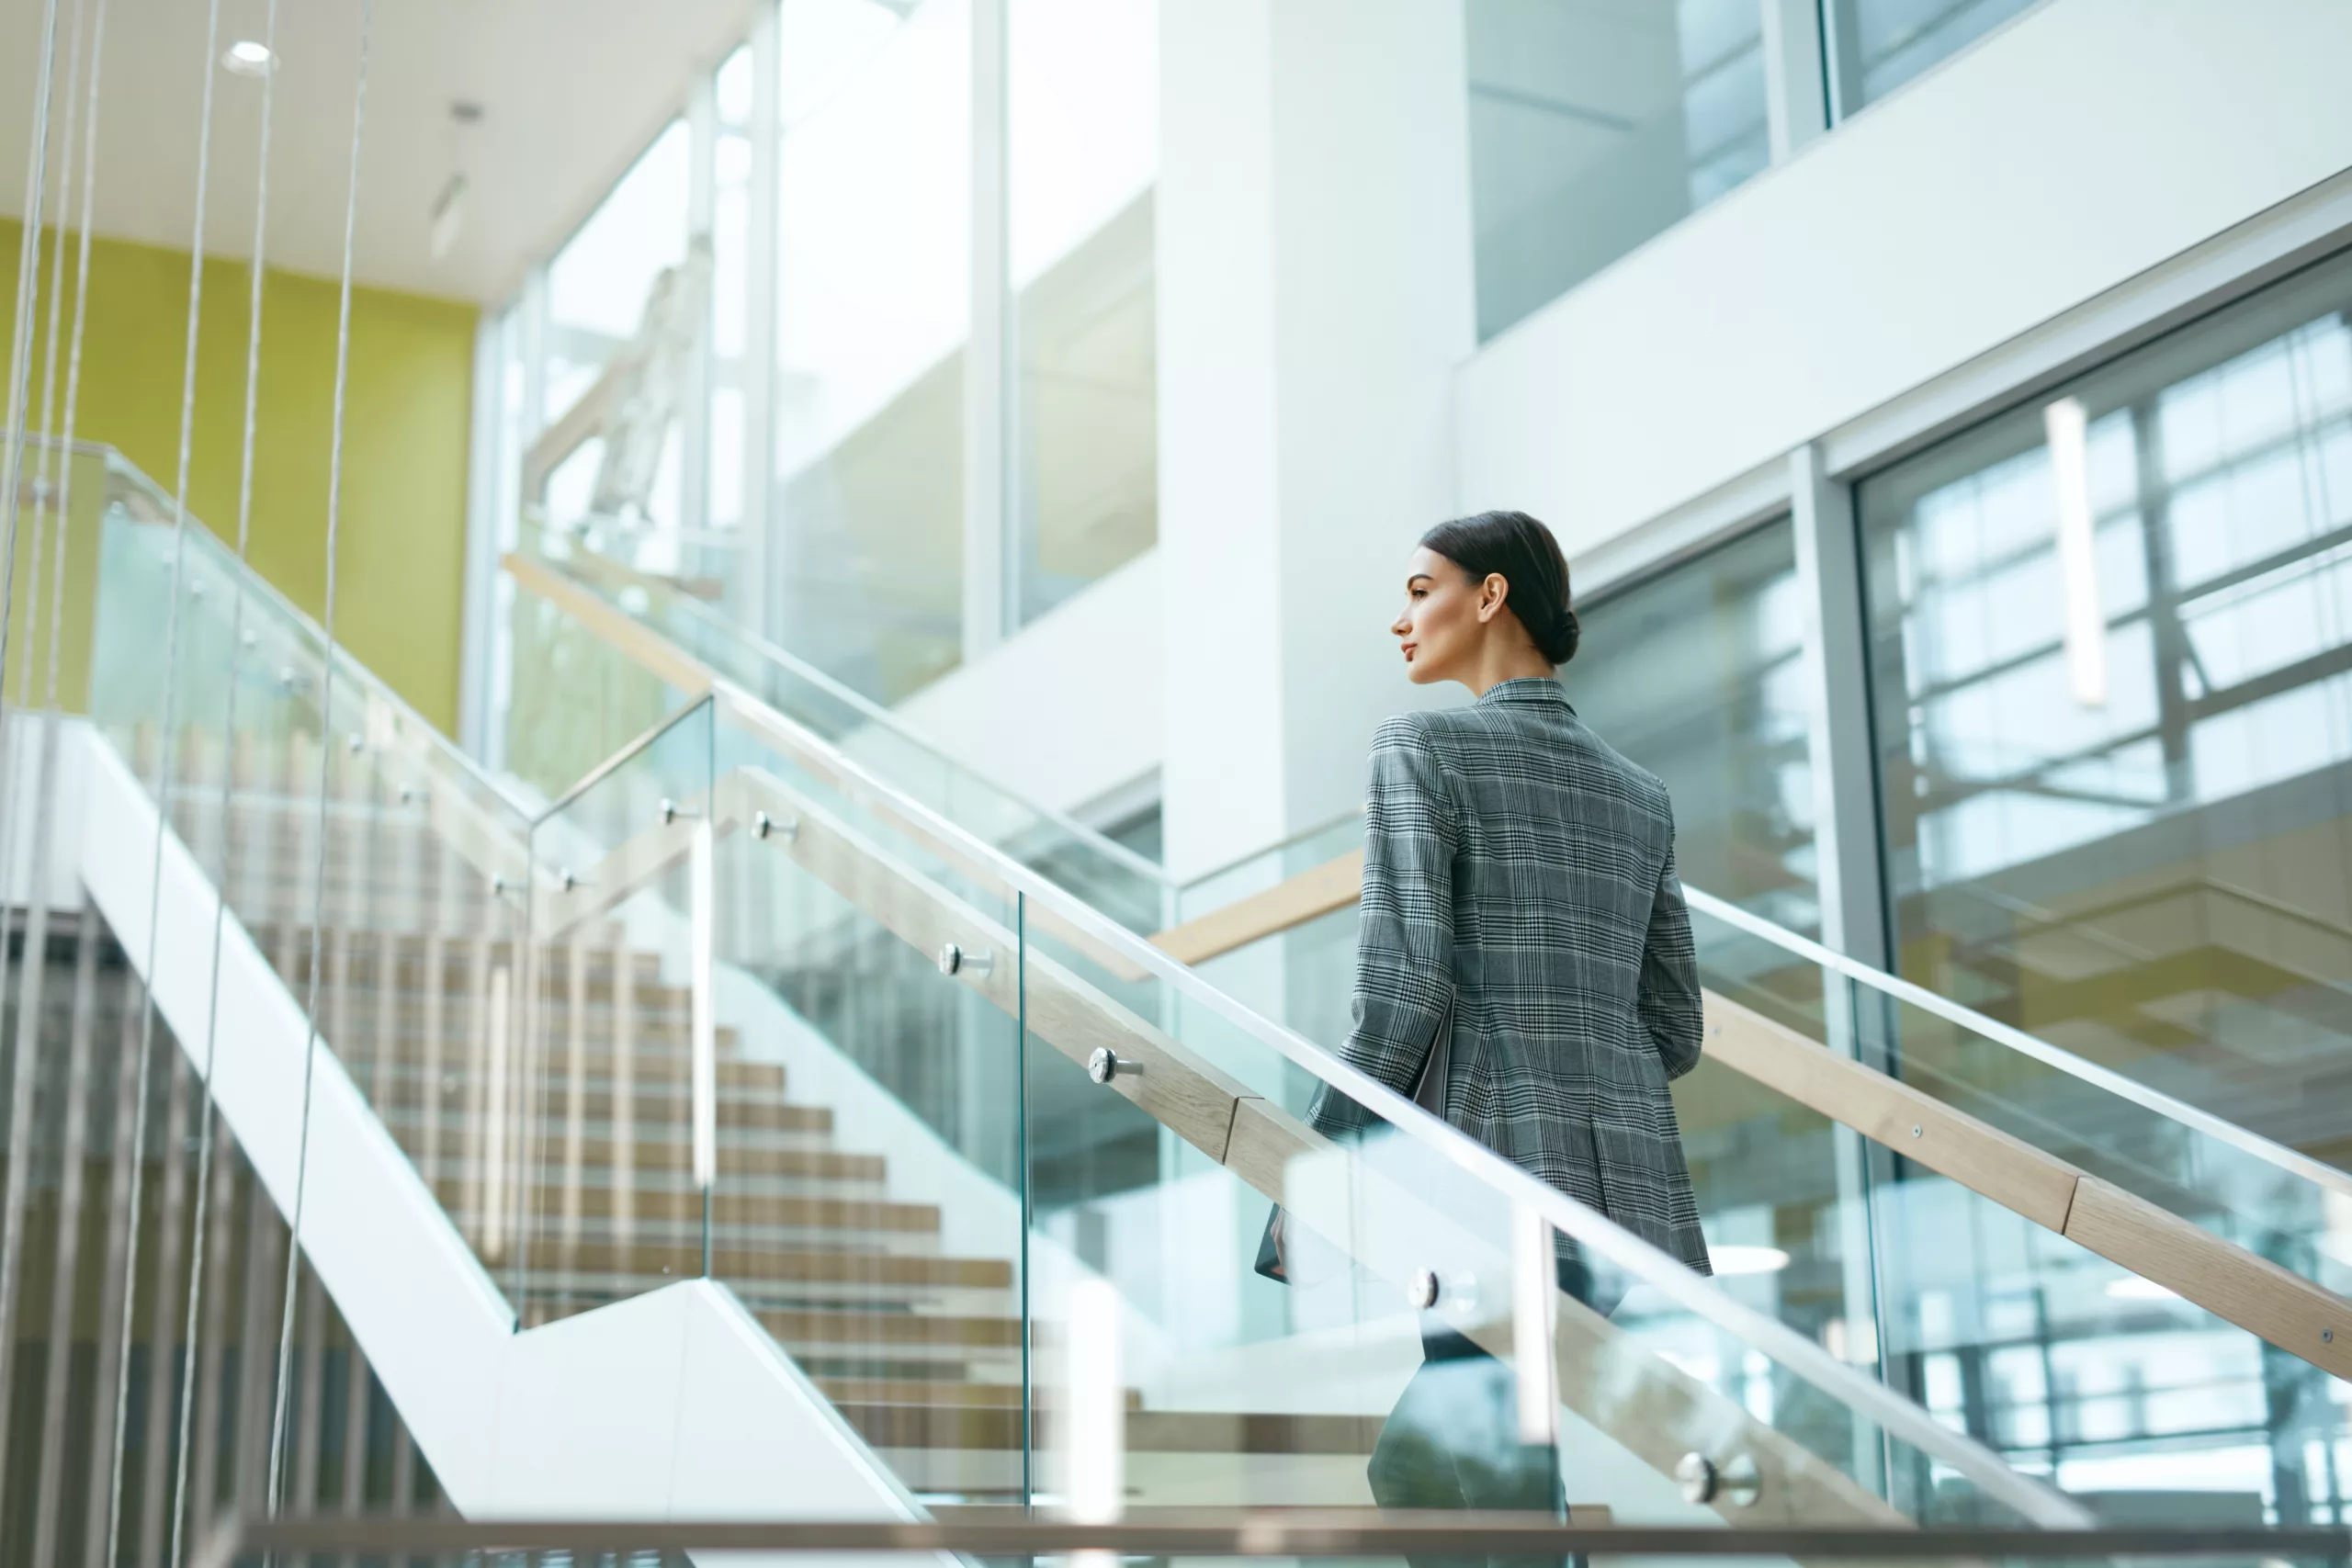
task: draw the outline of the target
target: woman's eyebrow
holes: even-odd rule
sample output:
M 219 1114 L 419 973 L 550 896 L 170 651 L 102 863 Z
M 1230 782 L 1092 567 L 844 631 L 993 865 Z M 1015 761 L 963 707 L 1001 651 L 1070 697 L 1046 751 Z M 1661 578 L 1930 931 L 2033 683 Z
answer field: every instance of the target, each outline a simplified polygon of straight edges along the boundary
M 1431 574 L 1422 573 L 1416 573 L 1408 577 L 1407 584 L 1408 589 L 1415 583 L 1423 581 L 1433 581 Z

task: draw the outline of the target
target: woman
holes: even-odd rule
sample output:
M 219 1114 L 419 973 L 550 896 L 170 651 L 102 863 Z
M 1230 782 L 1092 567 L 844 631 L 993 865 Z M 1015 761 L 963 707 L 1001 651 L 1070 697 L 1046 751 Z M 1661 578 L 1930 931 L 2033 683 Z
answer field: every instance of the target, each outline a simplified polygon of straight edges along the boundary
M 1576 716 L 1555 675 L 1578 648 L 1565 560 L 1550 531 L 1525 513 L 1498 511 L 1441 525 L 1427 534 L 1407 567 L 1405 609 L 1392 626 L 1413 683 L 1461 682 L 1477 698 L 1471 706 L 1395 716 L 1378 729 L 1371 758 L 1353 1028 L 1342 1054 L 1351 1066 L 1426 1105 L 1508 1158 L 1703 1274 L 1709 1267 L 1668 1084 L 1697 1065 L 1702 1017 L 1692 937 L 1675 865 L 1670 801 L 1660 781 L 1616 753 Z M 1558 1467 L 1550 1449 L 1520 1445 L 1509 1373 L 1433 1315 L 1424 1323 L 1425 1363 L 1385 1428 L 1370 1464 L 1374 1496 L 1385 1506 L 1558 1509 Z M 1362 1127 L 1362 1110 L 1327 1089 L 1311 1119 L 1332 1134 Z M 1562 1248 L 1562 1288 L 1592 1303 L 1590 1274 L 1571 1247 Z

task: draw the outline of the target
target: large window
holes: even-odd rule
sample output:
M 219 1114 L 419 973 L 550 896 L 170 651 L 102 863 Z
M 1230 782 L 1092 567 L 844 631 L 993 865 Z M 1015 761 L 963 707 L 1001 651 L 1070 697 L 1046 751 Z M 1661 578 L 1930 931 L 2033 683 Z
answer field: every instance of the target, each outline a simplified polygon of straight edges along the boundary
M 1770 160 L 1760 0 L 1469 0 L 1465 12 L 1478 331 L 1483 341 L 1767 166 Z
M 1008 626 L 1023 625 L 1157 542 L 1157 478 L 1153 188 L 1158 170 L 1157 0 L 1009 0 L 1008 28 L 1009 264 L 1014 299 L 1019 374 L 1012 425 L 1014 468 L 1008 531 Z
M 782 6 L 775 445 L 775 626 L 786 647 L 879 700 L 895 701 L 954 666 L 962 657 L 965 384 L 963 362 L 971 313 L 972 35 L 969 0 L 925 0 L 894 8 L 862 0 L 802 0 Z
M 581 401 L 618 355 L 640 340 L 658 285 L 678 276 L 689 253 L 692 137 L 684 119 L 670 124 L 548 265 L 539 421 L 556 421 Z M 548 522 L 561 528 L 582 525 L 591 518 L 653 523 L 673 530 L 682 522 L 684 456 L 675 426 L 648 423 L 654 437 L 646 452 L 607 455 L 605 436 L 593 436 L 571 450 L 547 477 L 541 495 Z
M 1606 599 L 1583 613 L 1581 650 L 1562 673 L 1572 704 L 1600 737 L 1667 783 L 1676 807 L 1678 867 L 1686 884 L 1744 905 L 1785 926 L 1813 933 L 1819 926 L 1807 721 L 1802 669 L 1803 625 L 1792 525 L 1784 519 Z
M 1862 483 L 1858 493 L 1868 575 L 1883 801 L 1904 972 L 1910 977 L 2281 1141 L 2352 1166 L 2343 1093 L 2316 1091 L 2352 1070 L 2352 265 L 2338 262 L 2215 315 Z

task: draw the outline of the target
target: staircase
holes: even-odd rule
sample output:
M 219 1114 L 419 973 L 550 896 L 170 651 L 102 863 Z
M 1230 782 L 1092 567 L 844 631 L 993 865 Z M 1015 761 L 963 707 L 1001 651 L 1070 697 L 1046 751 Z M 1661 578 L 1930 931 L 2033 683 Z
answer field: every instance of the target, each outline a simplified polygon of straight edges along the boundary
M 1043 821 L 993 797 L 975 818 L 957 774 L 905 792 L 816 733 L 740 692 L 703 689 L 541 814 L 518 807 L 198 529 L 165 530 L 128 505 L 107 509 L 80 871 L 192 1058 L 203 1041 L 205 1085 L 279 1206 L 310 1191 L 301 1243 L 457 1507 L 471 1517 L 910 1517 L 923 1505 L 1068 1506 L 1082 1482 L 1139 1506 L 1365 1504 L 1367 1455 L 1419 1356 L 1423 1307 L 1558 1389 L 1578 1466 L 1623 1517 L 1861 1521 L 1927 1515 L 1872 1468 L 1953 1476 L 1987 1516 L 2072 1523 L 2080 1512 L 1801 1337 L 1635 1247 L 1615 1262 L 1655 1293 L 1629 1326 L 1556 1296 L 1540 1262 L 1520 1269 L 1515 1227 L 1535 1220 L 1608 1249 L 1629 1244 L 1534 1180 L 1411 1116 L 1338 1145 L 1298 1120 L 1324 1060 L 1006 860 L 999 848 Z M 1351 1261 L 1315 1290 L 1283 1290 L 1248 1270 L 1270 1199 Z M 1737 1388 L 1714 1365 L 1659 1352 L 1693 1338 L 1742 1345 Z M 159 691 L 153 627 L 186 621 L 173 700 Z M 1758 1483 L 1693 1489 L 1688 1474 L 1725 1464 Z M 1515 1315 L 1540 1296 L 1557 1324 L 1531 1340 Z M 1779 1419 L 1820 1394 L 1849 1420 Z M 231 918 L 210 945 L 215 876 Z M 640 649 L 691 683 L 692 660 Z M 1792 1395 L 1755 1404 L 1761 1377 Z
M 831 1107 L 794 1098 L 785 1066 L 749 1055 L 736 1029 L 717 1030 L 717 1183 L 708 1197 L 709 1256 L 704 1257 L 705 1197 L 692 1171 L 690 987 L 665 975 L 662 953 L 632 947 L 623 921 L 600 918 L 541 944 L 514 942 L 516 901 L 436 831 L 421 788 L 398 784 L 368 744 L 325 746 L 324 917 L 314 983 L 322 1037 L 531 1329 L 703 1275 L 725 1281 L 852 1427 L 917 1496 L 945 1504 L 1018 1503 L 1027 1491 L 1028 1424 L 1015 1234 L 998 1256 L 960 1256 L 944 1243 L 940 1205 L 895 1190 L 886 1152 L 842 1145 Z M 217 732 L 189 728 L 173 749 L 172 824 L 205 867 L 217 868 L 228 850 L 230 906 L 296 998 L 312 996 L 311 912 L 319 846 L 321 742 L 308 731 L 245 737 L 225 761 Z M 1369 1505 L 1364 1466 L 1382 1423 L 1372 1416 L 1156 1410 L 1129 1390 L 1127 1489 L 1137 1505 L 1272 1501 L 1317 1506 Z M 153 778 L 158 750 L 151 729 L 132 748 L 140 776 Z M 1282 1466 L 1279 1490 L 1264 1485 L 1266 1462 Z

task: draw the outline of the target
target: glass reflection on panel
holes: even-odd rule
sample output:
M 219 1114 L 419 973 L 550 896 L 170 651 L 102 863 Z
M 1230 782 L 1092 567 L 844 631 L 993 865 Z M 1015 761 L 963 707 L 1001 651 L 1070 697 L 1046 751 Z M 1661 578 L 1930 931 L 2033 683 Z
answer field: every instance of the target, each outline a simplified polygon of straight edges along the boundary
M 1150 547 L 1157 540 L 1156 358 L 1153 186 L 1157 173 L 1157 0 L 1013 0 L 1008 7 L 1009 246 L 1020 352 L 1008 624 L 1020 626 Z
M 750 204 L 752 153 L 749 137 L 729 132 L 717 137 L 713 147 L 712 290 L 706 493 L 707 527 L 714 531 L 736 528 L 743 518 L 744 445 L 744 365 L 749 302 Z M 749 53 L 741 51 L 720 73 L 722 100 L 729 74 L 740 59 L 749 75 Z
M 1684 0 L 1632 6 L 1596 0 L 1470 0 L 1465 11 L 1478 327 L 1482 342 L 1764 168 L 1770 160 L 1759 6 L 1756 0 Z
M 691 136 L 683 119 L 668 126 L 548 266 L 548 356 L 544 416 L 550 422 L 560 417 L 595 380 L 599 371 L 639 331 L 653 284 L 664 270 L 684 262 L 687 248 Z
M 734 50 L 715 74 L 715 100 L 718 116 L 721 123 L 729 127 L 746 127 L 752 118 L 755 88 L 753 55 L 749 44 Z
M 923 0 L 887 6 L 862 0 L 800 0 L 779 10 L 780 39 L 775 496 L 775 626 L 786 648 L 877 701 L 895 702 L 961 661 L 964 354 L 970 310 L 971 22 L 969 0 Z
M 1684 882 L 1738 903 L 1792 929 L 1813 932 L 1819 927 L 1806 709 L 1801 682 L 1802 627 L 1792 525 L 1784 518 L 1655 578 L 1613 593 L 1582 613 L 1583 642 L 1561 677 L 1578 713 L 1605 740 L 1665 781 L 1676 803 L 1678 867 Z
M 1860 484 L 1890 872 L 1906 975 L 2069 1048 L 2340 1166 L 2352 1158 L 2352 267 L 2332 263 L 2189 326 L 2052 394 L 2085 411 L 2079 550 L 2065 547 L 2067 501 L 2042 404 L 2008 413 Z
M 1841 118 L 1883 97 L 2033 6 L 2038 0 L 1825 0 L 1824 15 L 1827 31 L 1835 113 Z

